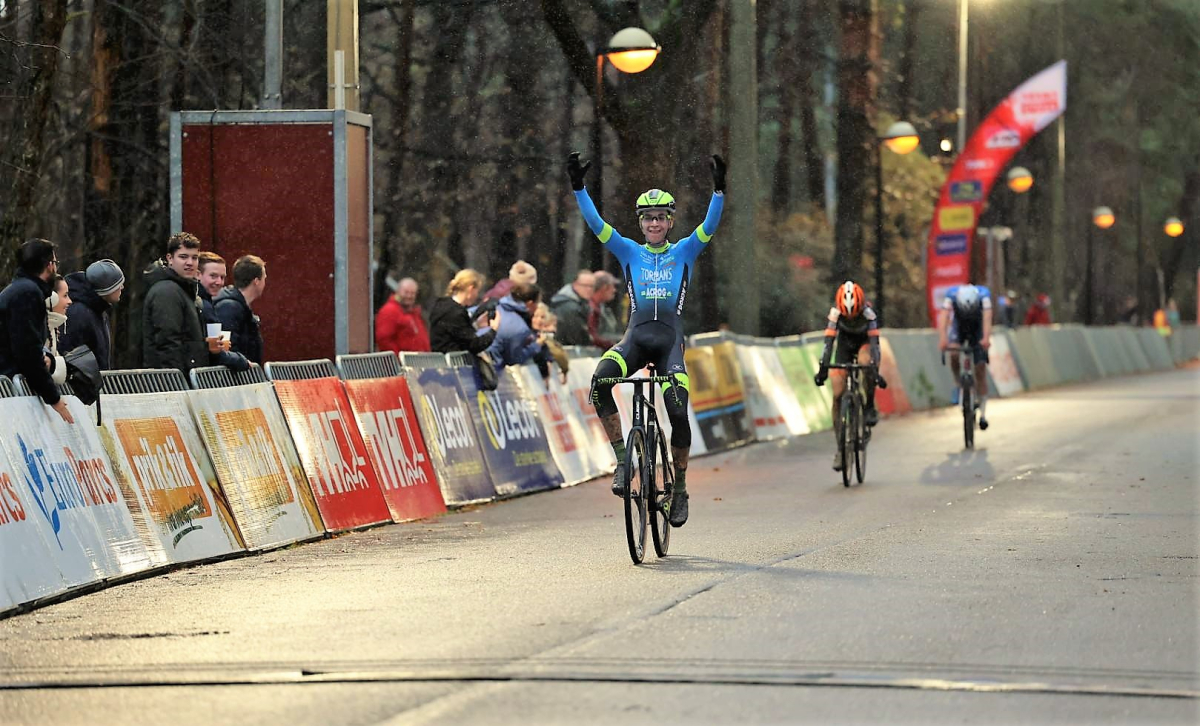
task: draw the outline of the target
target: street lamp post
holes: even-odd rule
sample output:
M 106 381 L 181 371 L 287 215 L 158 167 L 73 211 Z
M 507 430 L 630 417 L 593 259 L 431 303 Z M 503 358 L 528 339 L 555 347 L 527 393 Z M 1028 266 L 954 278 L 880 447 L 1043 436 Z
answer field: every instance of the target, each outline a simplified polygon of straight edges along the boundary
M 883 213 L 882 147 L 886 146 L 895 153 L 903 155 L 912 152 L 919 144 L 919 138 L 914 127 L 908 122 L 900 121 L 892 124 L 878 140 L 876 147 L 875 219 L 876 247 L 875 274 L 875 312 L 882 322 L 885 297 L 884 288 L 884 253 L 885 247 Z
M 1088 228 L 1085 273 L 1085 313 L 1084 318 L 1085 324 L 1091 326 L 1094 322 L 1094 235 L 1092 226 L 1105 230 L 1113 226 L 1115 222 L 1115 216 L 1110 208 L 1105 206 L 1098 206 L 1092 212 L 1092 224 Z
M 596 65 L 594 119 L 592 130 L 592 143 L 597 171 L 593 199 L 598 212 L 603 213 L 603 180 L 604 172 L 602 138 L 604 91 L 603 73 L 605 60 L 609 60 L 619 71 L 632 74 L 642 72 L 652 65 L 661 49 L 648 32 L 640 28 L 628 27 L 613 35 L 606 46 L 596 50 Z

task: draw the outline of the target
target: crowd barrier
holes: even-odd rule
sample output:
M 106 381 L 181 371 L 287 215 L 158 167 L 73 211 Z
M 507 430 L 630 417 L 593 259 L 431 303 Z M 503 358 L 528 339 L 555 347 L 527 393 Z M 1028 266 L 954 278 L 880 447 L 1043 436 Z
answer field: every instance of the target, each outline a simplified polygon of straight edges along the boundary
M 0 615 L 71 592 L 169 567 L 277 547 L 359 527 L 431 517 L 458 506 L 574 484 L 610 473 L 616 462 L 591 400 L 591 378 L 601 351 L 572 347 L 566 381 L 542 379 L 533 366 L 504 369 L 497 391 L 480 391 L 470 355 L 368 353 L 327 360 L 275 363 L 234 374 L 224 367 L 196 368 L 187 379 L 173 370 L 106 371 L 100 426 L 76 397 L 64 397 L 77 423 L 69 426 L 17 380 L 0 377 L 0 415 L 7 424 L 0 433 Z M 693 336 L 684 356 L 688 367 L 694 455 L 831 428 L 831 387 L 812 384 L 823 347 L 822 333 L 771 339 L 716 333 Z M 1027 390 L 1131 373 L 1167 370 L 1200 357 L 1200 329 L 1188 325 L 1165 338 L 1152 328 L 1086 328 L 1069 325 L 994 331 L 988 382 L 995 395 L 1012 396 Z M 956 382 L 939 354 L 934 330 L 883 330 L 881 370 L 890 386 L 876 394 L 881 414 L 894 415 L 948 404 Z M 629 390 L 624 386 L 615 393 L 625 426 L 629 425 Z M 671 432 L 661 394 L 657 397 L 659 421 Z

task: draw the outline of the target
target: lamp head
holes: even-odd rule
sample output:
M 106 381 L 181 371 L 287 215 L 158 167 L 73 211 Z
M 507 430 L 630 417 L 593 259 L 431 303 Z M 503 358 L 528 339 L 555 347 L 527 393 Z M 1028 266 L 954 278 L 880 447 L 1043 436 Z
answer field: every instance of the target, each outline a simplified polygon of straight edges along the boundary
M 1178 237 L 1183 234 L 1185 228 L 1181 220 L 1176 217 L 1170 217 L 1165 221 L 1163 229 L 1166 234 L 1173 238 Z
M 904 121 L 899 121 L 892 124 L 881 138 L 884 144 L 893 152 L 899 154 L 906 154 L 916 149 L 920 142 L 916 129 L 912 124 Z
M 1034 179 L 1031 173 L 1025 167 L 1015 167 L 1007 173 L 1007 184 L 1011 191 L 1018 194 L 1024 193 L 1030 189 L 1034 183 Z
M 1098 227 L 1102 229 L 1107 229 L 1111 227 L 1115 224 L 1115 216 L 1110 208 L 1103 206 L 1093 209 L 1093 223 Z
M 652 65 L 661 49 L 648 32 L 640 28 L 629 27 L 617 32 L 610 40 L 603 54 L 620 71 L 626 73 L 640 73 Z

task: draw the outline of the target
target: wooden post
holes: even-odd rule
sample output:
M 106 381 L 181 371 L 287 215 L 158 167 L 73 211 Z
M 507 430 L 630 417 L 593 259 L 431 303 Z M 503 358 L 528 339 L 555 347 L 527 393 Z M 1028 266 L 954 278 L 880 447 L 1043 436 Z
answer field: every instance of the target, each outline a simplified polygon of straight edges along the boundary
M 358 14 L 358 0 L 327 0 L 328 16 L 327 48 L 328 108 L 335 108 L 335 96 L 339 85 L 345 85 L 345 110 L 360 111 L 359 91 Z M 335 69 L 335 53 L 340 50 L 344 52 L 344 71 L 342 79 L 337 77 Z

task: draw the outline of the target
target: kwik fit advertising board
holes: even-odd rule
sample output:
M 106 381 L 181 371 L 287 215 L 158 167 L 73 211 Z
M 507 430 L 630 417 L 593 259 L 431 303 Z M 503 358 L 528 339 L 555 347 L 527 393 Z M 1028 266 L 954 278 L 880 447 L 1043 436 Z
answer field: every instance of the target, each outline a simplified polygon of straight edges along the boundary
M 269 382 L 244 386 L 190 391 L 188 395 L 198 427 L 212 458 L 216 473 L 247 547 L 254 549 L 278 546 L 319 536 L 324 532 L 324 526 L 277 399 Z
M 33 524 L 44 536 L 50 561 L 18 562 L 14 551 L 0 550 L 6 573 L 11 567 L 59 570 L 67 587 L 143 571 L 163 562 L 161 555 L 154 560 L 140 537 L 94 426 L 89 421 L 87 408 L 72 396 L 64 397 L 76 424 L 67 424 L 37 397 L 0 399 L 0 419 L 6 423 L 0 431 L 0 440 L 11 467 L 12 481 L 5 498 L 10 516 Z M 11 494 L 19 491 L 20 504 L 14 504 Z
M 458 368 L 460 384 L 468 402 L 473 403 L 472 413 L 477 436 L 497 495 L 502 496 L 560 487 L 563 481 L 562 476 L 554 462 L 538 412 L 536 402 L 523 394 L 516 378 L 517 372 L 510 367 L 500 372 L 498 389 L 488 392 L 477 389 L 473 368 Z
M 455 370 L 440 368 L 421 369 L 409 381 L 422 431 L 432 457 L 445 502 L 453 505 L 492 500 L 496 494 L 483 459 L 465 396 L 459 384 L 459 379 Z
M 107 396 L 103 404 L 105 423 L 101 435 L 139 532 L 148 548 L 162 553 L 170 563 L 178 563 L 224 555 L 244 549 L 230 513 L 225 506 L 216 477 L 187 405 L 185 392 Z
M 327 377 L 315 379 L 274 381 L 275 388 L 322 519 L 331 532 L 390 521 L 391 517 L 340 379 Z
M 446 508 L 424 437 L 419 425 L 407 381 L 399 377 L 359 380 L 347 380 L 344 384 L 377 474 L 393 520 L 402 521 L 433 516 L 446 512 Z

